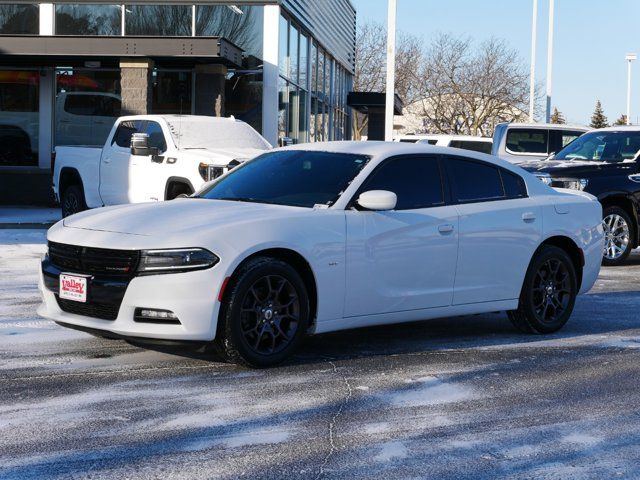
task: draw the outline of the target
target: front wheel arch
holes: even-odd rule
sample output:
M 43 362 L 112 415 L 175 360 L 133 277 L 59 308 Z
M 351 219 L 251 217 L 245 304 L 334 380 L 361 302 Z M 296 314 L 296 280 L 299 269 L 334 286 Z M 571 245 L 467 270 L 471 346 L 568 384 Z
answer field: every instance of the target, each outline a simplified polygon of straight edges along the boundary
M 317 283 L 315 275 L 312 268 L 306 258 L 296 251 L 289 248 L 268 248 L 252 253 L 242 260 L 235 268 L 229 277 L 232 282 L 244 265 L 253 259 L 259 257 L 268 257 L 283 261 L 289 264 L 299 273 L 303 280 L 309 296 L 309 311 L 310 326 L 313 330 L 316 324 L 318 304 Z M 223 293 L 222 301 L 225 301 L 227 295 L 230 290 L 228 284 Z M 220 319 L 218 319 L 218 326 L 220 323 Z

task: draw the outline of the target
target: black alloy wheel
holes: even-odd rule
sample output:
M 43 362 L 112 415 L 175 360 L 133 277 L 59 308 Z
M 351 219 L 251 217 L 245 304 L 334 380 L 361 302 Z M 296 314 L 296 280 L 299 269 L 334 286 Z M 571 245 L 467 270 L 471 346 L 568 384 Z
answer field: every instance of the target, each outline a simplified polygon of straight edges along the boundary
M 65 218 L 76 213 L 86 210 L 86 205 L 83 192 L 81 187 L 77 185 L 71 185 L 64 190 L 62 194 L 61 203 L 62 217 Z
M 516 328 L 526 333 L 552 333 L 563 327 L 571 316 L 577 295 L 578 290 L 576 269 L 571 259 L 563 249 L 550 245 L 545 245 L 536 252 L 528 268 L 523 285 L 517 310 L 508 312 L 509 318 Z
M 309 302 L 307 290 L 299 273 L 289 264 L 277 259 L 266 257 L 258 257 L 249 261 L 239 269 L 228 286 L 221 308 L 218 330 L 214 345 L 219 354 L 227 361 L 257 367 L 271 366 L 281 362 L 295 350 L 306 333 L 309 323 Z

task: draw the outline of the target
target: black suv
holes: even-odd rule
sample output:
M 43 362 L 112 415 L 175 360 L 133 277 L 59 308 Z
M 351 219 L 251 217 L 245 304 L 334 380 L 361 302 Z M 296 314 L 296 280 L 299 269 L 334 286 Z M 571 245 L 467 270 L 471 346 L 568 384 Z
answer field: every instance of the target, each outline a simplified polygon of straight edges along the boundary
M 629 255 L 632 249 L 639 246 L 640 162 L 638 155 L 640 151 L 640 127 L 611 127 L 586 133 L 546 160 L 532 162 L 519 165 L 537 176 L 544 182 L 554 187 L 582 190 L 597 197 L 603 206 L 603 224 L 605 232 L 605 243 L 603 264 L 610 266 L 622 264 Z

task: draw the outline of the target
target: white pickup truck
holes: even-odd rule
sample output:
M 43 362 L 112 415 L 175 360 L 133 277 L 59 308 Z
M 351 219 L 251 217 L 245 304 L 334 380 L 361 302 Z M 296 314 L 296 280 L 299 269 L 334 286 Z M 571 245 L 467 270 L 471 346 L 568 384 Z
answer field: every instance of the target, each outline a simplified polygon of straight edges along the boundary
M 63 217 L 91 208 L 120 204 L 169 200 L 183 194 L 190 194 L 200 189 L 203 184 L 216 178 L 235 166 L 272 148 L 270 144 L 248 124 L 233 118 L 181 115 L 139 115 L 119 118 L 115 123 L 103 147 L 59 146 L 56 150 L 53 178 L 53 190 L 61 205 Z

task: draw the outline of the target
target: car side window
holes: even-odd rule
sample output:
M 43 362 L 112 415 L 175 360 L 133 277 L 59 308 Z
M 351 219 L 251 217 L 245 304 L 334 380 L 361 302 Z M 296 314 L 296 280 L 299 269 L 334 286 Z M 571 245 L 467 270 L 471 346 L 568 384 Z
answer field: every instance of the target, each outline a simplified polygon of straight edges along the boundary
M 444 204 L 444 198 L 442 178 L 438 161 L 436 157 L 428 156 L 408 156 L 389 159 L 375 170 L 363 185 L 360 191 L 381 190 L 391 191 L 397 195 L 397 201 L 396 210 L 406 210 L 432 207 Z
M 122 121 L 117 128 L 112 141 L 112 146 L 114 143 L 121 147 L 130 148 L 131 144 L 131 138 L 133 134 L 140 132 L 141 126 L 141 121 Z
M 484 153 L 491 154 L 492 145 L 490 142 L 472 141 L 462 140 L 452 140 L 449 145 L 450 147 L 457 148 Z
M 525 154 L 529 153 L 536 154 L 548 154 L 548 131 L 543 129 L 534 129 L 512 128 L 508 130 L 506 138 L 506 148 L 510 153 L 519 154 Z
M 445 160 L 450 180 L 452 184 L 454 199 L 461 203 L 466 203 L 484 201 L 497 200 L 505 198 L 505 193 L 501 177 L 500 169 L 493 165 L 480 161 L 449 157 Z
M 94 95 L 75 95 L 71 94 L 66 97 L 64 105 L 64 111 L 70 114 L 76 115 L 89 116 L 94 115 L 96 108 L 96 100 Z
M 524 180 L 518 175 L 514 173 L 504 169 L 500 169 L 501 176 L 504 188 L 505 193 L 507 198 L 522 198 L 527 197 L 527 193 L 526 184 Z
M 144 132 L 149 135 L 149 146 L 158 148 L 160 152 L 166 151 L 167 147 L 163 131 L 159 123 L 152 121 L 148 121 Z

